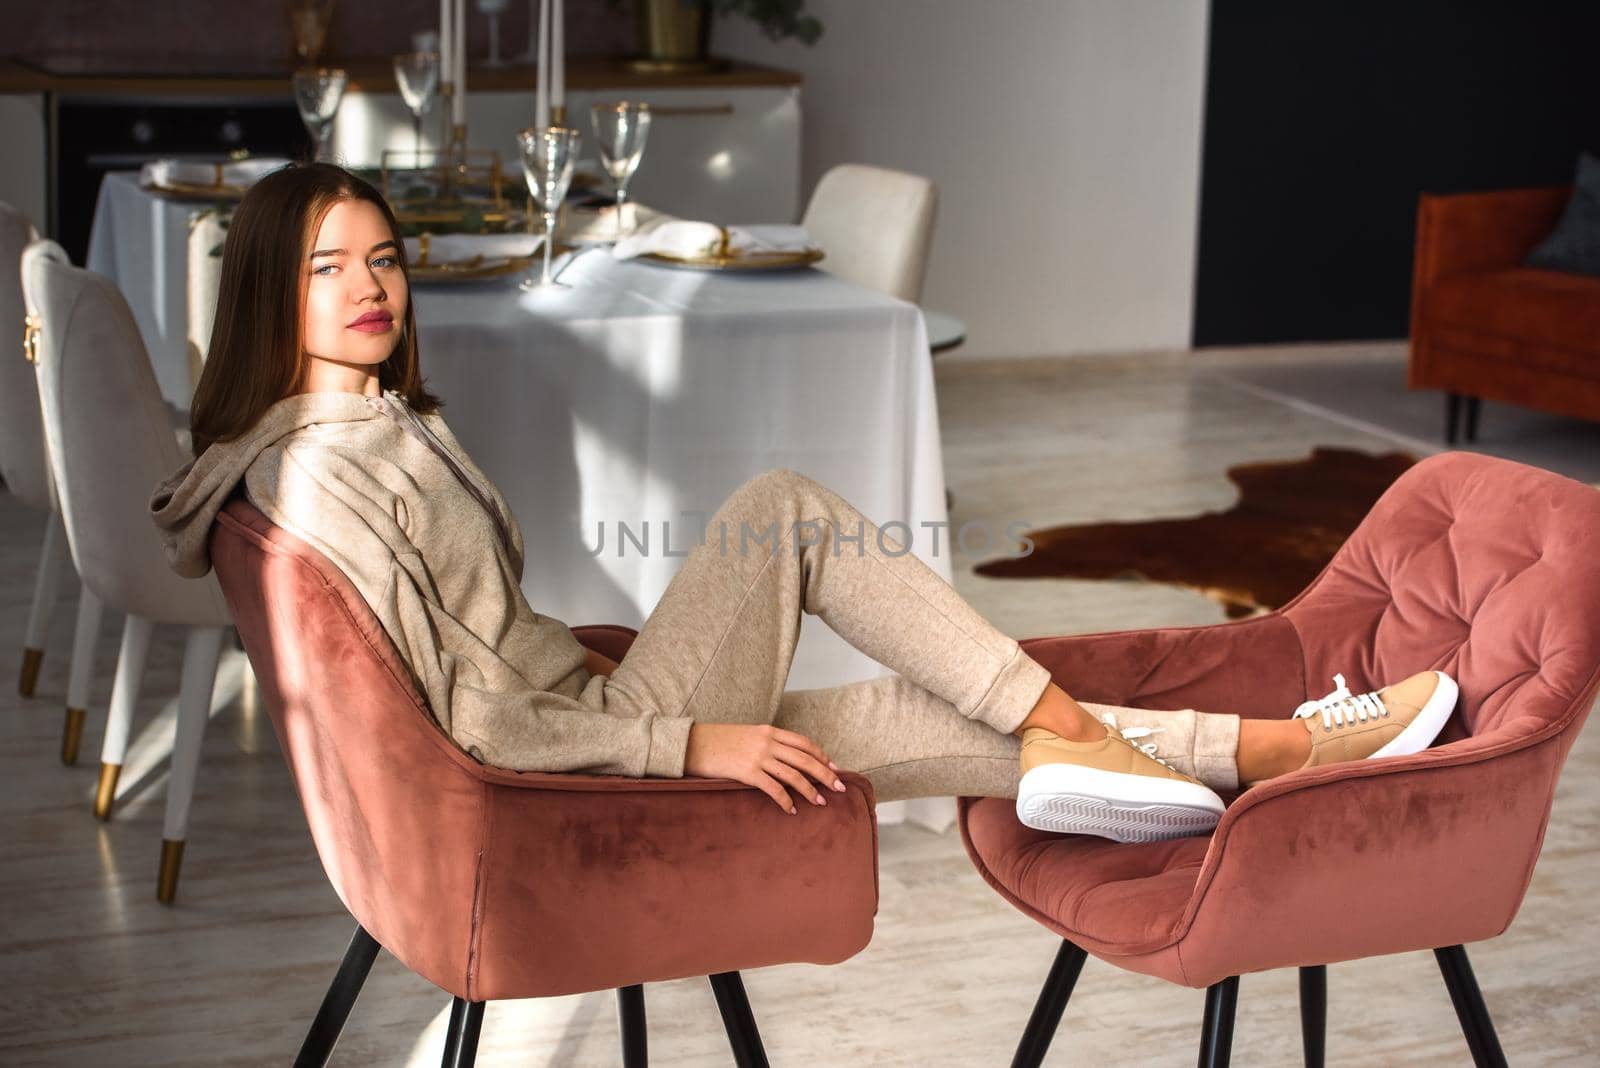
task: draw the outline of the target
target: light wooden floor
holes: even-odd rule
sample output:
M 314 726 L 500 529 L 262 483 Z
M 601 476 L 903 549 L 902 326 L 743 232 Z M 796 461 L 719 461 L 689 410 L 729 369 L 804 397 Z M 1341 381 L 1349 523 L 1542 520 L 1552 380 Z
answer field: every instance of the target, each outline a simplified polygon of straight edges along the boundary
M 0 1064 L 214 1066 L 288 1064 L 343 949 L 351 926 L 321 874 L 268 724 L 250 700 L 238 654 L 229 655 L 207 744 L 177 907 L 157 906 L 153 893 L 165 778 L 162 731 L 169 733 L 180 651 L 176 634 L 158 631 L 117 821 L 102 827 L 88 813 L 120 619 L 107 618 L 84 759 L 70 770 L 55 761 L 72 606 L 59 608 L 37 697 L 17 699 L 12 678 L 43 519 L 3 500 L 0 507 L 0 791 L 0 916 Z M 1296 458 L 1318 443 L 1388 450 L 1394 442 L 1302 406 L 1275 402 L 1207 369 L 1207 357 L 1177 355 L 991 362 L 942 357 L 936 368 L 954 523 L 981 517 L 998 529 L 1016 518 L 1035 524 L 1192 513 L 1231 501 L 1223 469 L 1243 460 Z M 1002 902 L 972 872 L 956 836 L 905 826 L 885 828 L 881 842 L 882 900 L 873 944 L 838 967 L 783 966 L 744 976 L 773 1064 L 1006 1065 L 1059 941 Z M 1501 938 L 1468 948 L 1513 1064 L 1597 1063 L 1600 1046 L 1590 1024 L 1600 1001 L 1600 936 L 1590 900 L 1600 881 L 1600 744 L 1593 725 L 1572 750 L 1533 883 L 1517 920 Z M 1416 953 L 1331 967 L 1328 1053 L 1334 1065 L 1463 1064 L 1468 1057 L 1431 953 Z M 1047 1063 L 1175 1066 L 1193 1063 L 1204 995 L 1088 961 Z M 1218 607 L 1194 594 L 1135 583 L 976 579 L 958 554 L 957 585 L 987 615 L 1015 636 L 1220 620 Z M 618 1064 L 613 997 L 591 995 L 489 1006 L 479 1064 L 579 1066 Z M 381 955 L 335 1059 L 343 1065 L 436 1064 L 447 998 Z M 656 1065 L 721 1065 L 730 1063 L 710 990 L 702 980 L 647 987 L 651 1052 Z M 1244 976 L 1233 1048 L 1237 1064 L 1291 1064 L 1300 1057 L 1294 973 Z M 1362 902 L 1329 900 L 1328 908 L 1356 913 Z

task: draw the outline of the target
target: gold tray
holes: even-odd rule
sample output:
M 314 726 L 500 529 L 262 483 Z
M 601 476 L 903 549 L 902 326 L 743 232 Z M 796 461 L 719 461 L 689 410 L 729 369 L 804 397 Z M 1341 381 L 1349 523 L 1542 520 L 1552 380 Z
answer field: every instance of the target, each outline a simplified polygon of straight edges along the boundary
M 646 252 L 635 257 L 640 260 L 681 269 L 713 271 L 760 271 L 793 269 L 809 266 L 823 260 L 825 253 L 820 247 L 798 251 L 710 254 L 692 257 L 682 257 L 664 253 Z
M 152 183 L 140 186 L 146 191 L 177 199 L 196 199 L 237 201 L 241 199 L 248 190 L 244 187 L 225 185 L 199 185 L 187 183 Z

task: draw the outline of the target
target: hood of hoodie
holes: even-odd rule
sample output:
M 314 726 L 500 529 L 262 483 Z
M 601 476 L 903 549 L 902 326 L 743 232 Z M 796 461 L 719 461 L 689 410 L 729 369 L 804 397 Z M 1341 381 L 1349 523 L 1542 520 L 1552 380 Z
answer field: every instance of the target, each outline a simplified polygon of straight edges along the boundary
M 363 395 L 349 392 L 319 392 L 292 395 L 271 406 L 247 432 L 232 440 L 216 442 L 155 487 L 149 505 L 151 517 L 160 532 L 168 564 L 183 577 L 199 578 L 211 571 L 207 540 L 215 517 L 234 492 L 250 466 L 263 451 L 307 426 L 365 421 L 386 416 Z

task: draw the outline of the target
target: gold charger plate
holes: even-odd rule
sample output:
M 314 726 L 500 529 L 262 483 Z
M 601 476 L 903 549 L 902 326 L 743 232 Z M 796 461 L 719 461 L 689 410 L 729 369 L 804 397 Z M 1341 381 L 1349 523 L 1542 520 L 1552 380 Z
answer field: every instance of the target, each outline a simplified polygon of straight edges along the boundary
M 441 283 L 456 283 L 492 279 L 528 271 L 542 261 L 542 248 L 529 256 L 495 257 L 485 263 L 482 255 L 470 259 L 435 263 L 412 264 L 409 268 L 409 277 L 414 282 Z M 559 256 L 573 247 L 558 242 L 552 250 L 553 256 Z
M 186 183 L 152 183 L 141 185 L 144 190 L 161 195 L 179 199 L 240 200 L 247 191 L 245 187 L 226 185 L 201 185 Z
M 637 259 L 675 268 L 712 271 L 756 271 L 792 269 L 809 266 L 823 260 L 824 252 L 819 247 L 796 251 L 711 254 L 693 257 L 683 257 L 662 253 L 649 252 L 640 254 Z

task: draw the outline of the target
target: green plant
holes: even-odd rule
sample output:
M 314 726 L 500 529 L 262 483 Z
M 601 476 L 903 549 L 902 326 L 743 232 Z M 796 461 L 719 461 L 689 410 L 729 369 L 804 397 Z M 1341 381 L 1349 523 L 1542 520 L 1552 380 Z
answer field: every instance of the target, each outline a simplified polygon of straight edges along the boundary
M 791 36 L 807 46 L 814 45 L 824 31 L 819 19 L 804 12 L 805 0 L 682 0 L 683 4 L 706 6 L 718 15 L 741 14 L 753 21 L 770 40 L 777 41 Z M 620 7 L 622 0 L 607 0 L 612 8 Z

